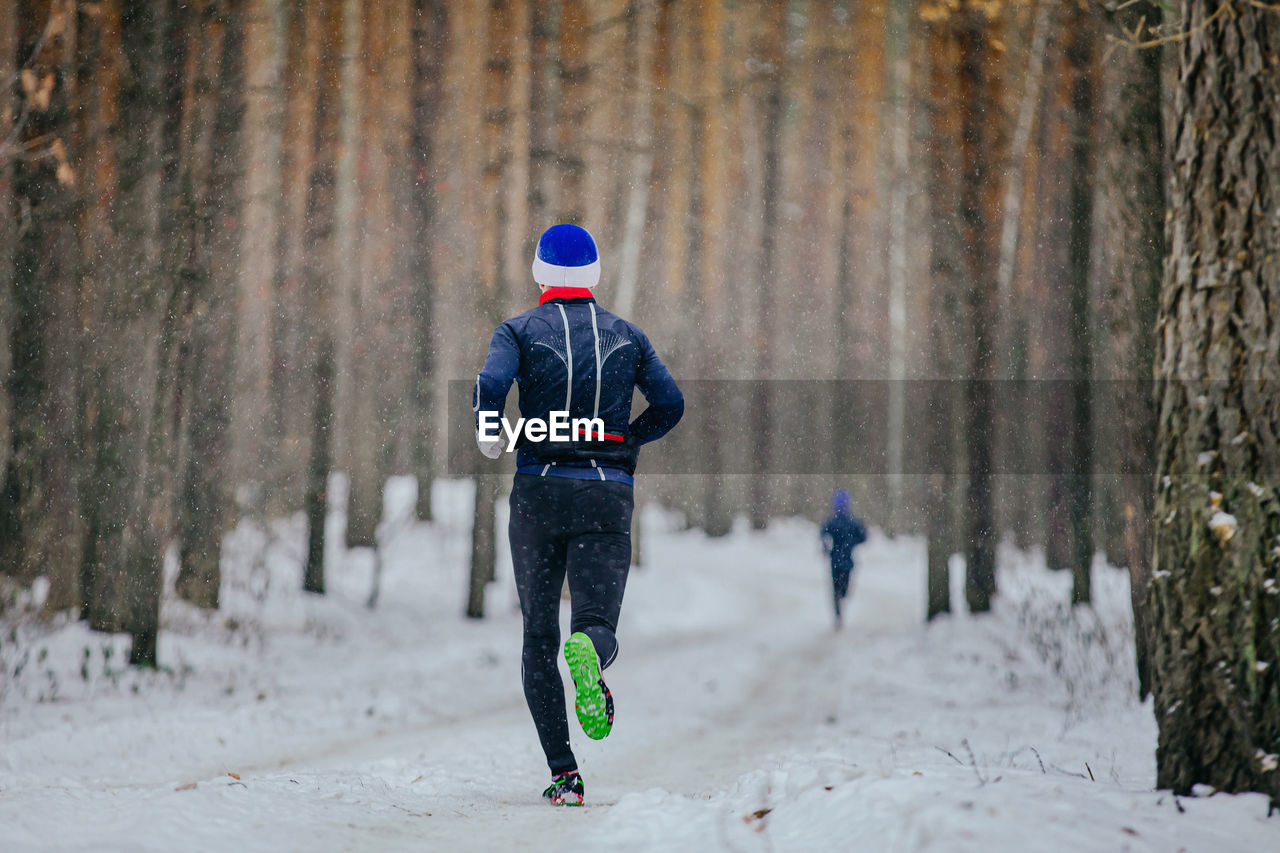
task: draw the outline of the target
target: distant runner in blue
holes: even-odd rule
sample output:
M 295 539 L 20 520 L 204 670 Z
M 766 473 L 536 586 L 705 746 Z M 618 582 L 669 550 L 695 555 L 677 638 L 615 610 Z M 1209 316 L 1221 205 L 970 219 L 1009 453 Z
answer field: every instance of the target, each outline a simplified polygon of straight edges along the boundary
M 567 576 L 572 610 L 570 632 L 562 651 L 576 688 L 575 709 L 584 733 L 597 741 L 609 735 L 614 717 L 613 698 L 601 675 L 617 656 L 616 629 L 630 563 L 634 471 L 640 446 L 661 438 L 680 421 L 685 404 L 680 390 L 647 337 L 637 326 L 597 305 L 593 293 L 602 271 L 595 241 L 585 229 L 570 223 L 550 227 L 541 237 L 532 266 L 533 279 L 543 289 L 537 306 L 497 326 L 484 365 L 477 378 L 473 400 L 480 450 L 492 459 L 501 455 L 505 438 L 481 428 L 502 414 L 511 384 L 518 384 L 520 417 L 550 421 L 556 411 L 575 420 L 574 431 L 561 437 L 521 433 L 514 445 L 516 468 L 510 499 L 509 538 L 524 627 L 522 662 L 523 689 L 554 781 L 542 794 L 553 805 L 583 805 L 584 787 L 570 742 L 564 689 L 557 663 L 561 590 Z M 638 388 L 649 406 L 632 421 L 632 393 Z M 578 426 L 579 419 L 597 422 L 595 430 Z
M 853 549 L 867 540 L 866 530 L 862 521 L 852 514 L 850 494 L 843 489 L 837 489 L 831 496 L 831 515 L 820 530 L 824 553 L 830 559 L 834 602 L 835 626 L 838 631 L 842 625 L 841 603 L 848 595 L 851 575 L 854 568 Z

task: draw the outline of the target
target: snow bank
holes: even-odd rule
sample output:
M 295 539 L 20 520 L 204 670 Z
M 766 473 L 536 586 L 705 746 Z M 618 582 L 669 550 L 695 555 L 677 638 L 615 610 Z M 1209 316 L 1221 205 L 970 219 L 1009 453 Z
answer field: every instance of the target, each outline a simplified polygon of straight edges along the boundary
M 606 742 L 572 738 L 587 787 L 588 809 L 553 811 L 539 801 L 546 773 L 519 686 L 520 622 L 505 552 L 481 623 L 462 619 L 471 516 L 469 483 L 437 483 L 435 522 L 411 525 L 412 488 L 397 480 L 388 492 L 378 608 L 366 607 L 377 567 L 368 549 L 332 555 L 324 598 L 300 593 L 303 520 L 241 525 L 228 542 L 220 612 L 203 613 L 165 596 L 159 672 L 137 672 L 124 665 L 125 638 L 92 634 L 79 625 L 9 616 L 0 633 L 0 850 L 53 850 L 605 849 L 614 850 L 1280 850 L 1280 827 L 1261 796 L 1180 798 L 1153 790 L 1155 727 L 1150 708 L 1135 701 L 1126 578 L 1096 564 L 1093 608 L 1069 608 L 1069 576 L 1045 571 L 1042 558 L 1001 549 L 997 608 L 979 619 L 960 611 L 924 626 L 924 542 L 877 533 L 860 550 L 845 630 L 831 628 L 828 576 L 813 523 L 793 519 L 712 541 L 651 506 L 644 515 L 644 566 L 632 571 L 620 626 L 621 654 L 609 676 L 619 713 Z M 963 606 L 959 560 L 955 563 L 952 601 Z

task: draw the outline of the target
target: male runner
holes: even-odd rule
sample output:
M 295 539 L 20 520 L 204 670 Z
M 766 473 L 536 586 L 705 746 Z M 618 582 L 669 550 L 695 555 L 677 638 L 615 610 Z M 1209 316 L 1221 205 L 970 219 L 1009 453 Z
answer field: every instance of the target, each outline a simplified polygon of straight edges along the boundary
M 592 291 L 601 277 L 597 247 L 589 232 L 573 224 L 548 228 L 539 241 L 531 272 L 542 293 L 538 306 L 497 326 L 472 399 L 479 427 L 481 413 L 502 414 L 512 380 L 518 383 L 520 416 L 550 421 L 552 411 L 567 411 L 570 418 L 600 418 L 604 436 L 580 434 L 567 441 L 533 440 L 523 433 L 516 443 L 516 470 L 510 500 L 509 536 L 524 626 L 522 670 L 524 692 L 554 781 L 542 794 L 554 805 L 582 805 L 584 788 L 570 744 L 563 686 L 558 668 L 560 593 L 567 573 L 571 602 L 571 632 L 562 649 L 576 688 L 575 709 L 584 732 L 594 740 L 608 736 L 613 722 L 613 699 L 600 674 L 617 656 L 616 626 L 629 567 L 634 468 L 639 446 L 657 439 L 673 428 L 683 414 L 683 395 L 643 332 L 633 324 L 597 306 Z M 502 452 L 504 439 L 476 433 L 482 451 L 492 459 Z M 634 422 L 629 419 L 634 388 L 638 387 L 650 405 Z

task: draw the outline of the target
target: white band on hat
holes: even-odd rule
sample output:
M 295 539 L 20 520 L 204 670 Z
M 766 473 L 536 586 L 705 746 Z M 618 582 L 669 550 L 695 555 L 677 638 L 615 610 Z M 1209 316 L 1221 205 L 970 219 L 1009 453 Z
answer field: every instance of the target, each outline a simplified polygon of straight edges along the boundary
M 553 265 L 535 256 L 532 266 L 532 274 L 536 283 L 550 287 L 572 287 L 593 288 L 598 284 L 601 273 L 601 267 L 598 259 L 589 264 L 581 266 L 563 266 Z

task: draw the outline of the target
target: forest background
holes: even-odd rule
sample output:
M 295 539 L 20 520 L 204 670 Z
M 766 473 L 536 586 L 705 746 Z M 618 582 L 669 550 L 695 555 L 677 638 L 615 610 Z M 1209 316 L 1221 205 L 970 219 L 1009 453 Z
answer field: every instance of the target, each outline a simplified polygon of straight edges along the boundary
M 1131 572 L 1141 639 L 1151 550 L 1156 304 L 1161 283 L 1174 58 L 1182 20 L 1145 1 L 945 0 L 738 2 L 731 0 L 201 0 L 146 3 L 0 0 L 0 486 L 0 567 L 10 596 L 43 577 L 47 613 L 73 611 L 97 629 L 132 633 L 134 663 L 155 664 L 164 553 L 176 547 L 179 596 L 216 608 L 221 537 L 238 521 L 307 512 L 313 536 L 300 583 L 323 592 L 323 519 L 331 472 L 348 477 L 345 547 L 377 547 L 387 477 L 416 476 L 424 520 L 434 477 L 477 478 L 469 615 L 481 616 L 494 562 L 494 501 L 509 480 L 470 445 L 465 398 L 494 324 L 535 302 L 528 266 L 540 231 L 558 221 L 580 222 L 597 236 L 605 269 L 597 298 L 645 329 L 691 396 L 685 425 L 641 459 L 640 500 L 661 500 L 713 535 L 728 533 L 737 514 L 761 528 L 772 516 L 821 514 L 831 487 L 850 487 L 858 513 L 887 530 L 929 534 L 930 617 L 945 609 L 949 556 L 965 553 L 970 609 L 989 607 L 997 536 L 1045 549 L 1050 566 L 1074 570 L 1074 600 L 1086 603 L 1094 551 Z

